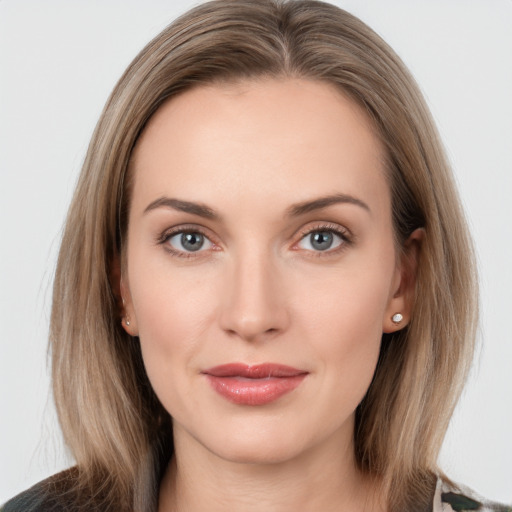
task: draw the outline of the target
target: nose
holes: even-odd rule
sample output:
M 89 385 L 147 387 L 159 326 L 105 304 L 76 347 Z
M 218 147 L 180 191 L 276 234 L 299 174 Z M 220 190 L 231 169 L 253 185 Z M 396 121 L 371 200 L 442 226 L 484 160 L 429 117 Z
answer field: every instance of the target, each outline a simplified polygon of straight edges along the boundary
M 223 298 L 220 319 L 221 328 L 230 335 L 249 342 L 263 341 L 275 337 L 287 329 L 289 318 L 286 301 L 286 294 L 281 274 L 277 266 L 267 254 L 263 253 L 258 255 L 240 256 L 232 265 L 229 271 L 229 277 L 226 281 L 222 292 Z

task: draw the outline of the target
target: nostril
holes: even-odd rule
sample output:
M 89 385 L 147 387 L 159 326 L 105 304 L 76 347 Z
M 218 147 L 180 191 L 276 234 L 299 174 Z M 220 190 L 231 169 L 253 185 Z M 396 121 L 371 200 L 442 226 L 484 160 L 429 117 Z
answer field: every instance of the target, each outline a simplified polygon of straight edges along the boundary
M 243 326 L 239 326 L 239 328 L 230 328 L 225 330 L 228 336 L 232 338 L 240 338 L 250 342 L 261 341 L 267 340 L 274 337 L 279 333 L 281 329 L 277 327 L 273 327 L 266 329 L 265 328 L 259 329 L 254 326 L 249 326 L 245 325 Z

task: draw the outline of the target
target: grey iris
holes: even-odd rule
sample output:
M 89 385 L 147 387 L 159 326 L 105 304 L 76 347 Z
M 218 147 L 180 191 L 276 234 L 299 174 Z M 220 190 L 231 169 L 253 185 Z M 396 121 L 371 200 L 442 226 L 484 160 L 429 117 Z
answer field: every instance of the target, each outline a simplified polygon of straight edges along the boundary
M 328 249 L 332 246 L 333 240 L 333 233 L 322 231 L 324 232 L 316 232 L 311 234 L 310 237 L 311 246 L 315 249 L 320 251 L 324 251 Z
M 204 244 L 204 236 L 199 233 L 183 233 L 181 236 L 181 241 L 182 247 L 188 251 L 194 252 L 199 250 Z

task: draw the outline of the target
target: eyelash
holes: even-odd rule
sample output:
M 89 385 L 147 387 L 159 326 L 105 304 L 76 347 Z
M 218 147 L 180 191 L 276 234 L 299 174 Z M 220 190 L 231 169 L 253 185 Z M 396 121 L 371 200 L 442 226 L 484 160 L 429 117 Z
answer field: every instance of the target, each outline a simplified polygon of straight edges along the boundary
M 326 224 L 317 225 L 311 228 L 307 228 L 300 231 L 300 237 L 299 241 L 295 243 L 293 247 L 295 247 L 303 240 L 314 233 L 330 233 L 337 236 L 342 240 L 339 246 L 333 249 L 328 249 L 324 251 L 307 251 L 309 256 L 315 258 L 323 258 L 337 255 L 343 251 L 354 242 L 354 238 L 351 232 L 347 229 L 337 224 L 325 223 Z M 300 250 L 299 248 L 294 250 Z
M 295 247 L 303 240 L 314 233 L 330 233 L 340 238 L 341 242 L 339 246 L 333 249 L 328 249 L 324 251 L 314 251 L 310 250 L 306 251 L 312 257 L 329 257 L 340 253 L 353 243 L 353 236 L 348 229 L 344 228 L 337 224 L 327 223 L 304 229 L 299 232 L 300 237 L 298 241 L 294 243 L 292 249 L 298 251 L 301 249 Z M 201 257 L 205 251 L 200 250 L 196 253 L 176 250 L 167 242 L 174 236 L 180 234 L 199 234 L 206 238 L 212 245 L 214 251 L 220 248 L 200 226 L 194 225 L 192 226 L 180 226 L 163 232 L 157 239 L 157 243 L 163 246 L 165 250 L 174 256 L 187 259 Z
M 197 258 L 203 255 L 203 253 L 207 251 L 190 252 L 175 250 L 168 242 L 174 236 L 180 234 L 200 234 L 212 244 L 214 250 L 218 250 L 218 246 L 215 242 L 211 240 L 212 237 L 199 227 L 200 226 L 180 226 L 163 232 L 157 239 L 157 243 L 165 247 L 163 248 L 172 255 L 181 258 Z

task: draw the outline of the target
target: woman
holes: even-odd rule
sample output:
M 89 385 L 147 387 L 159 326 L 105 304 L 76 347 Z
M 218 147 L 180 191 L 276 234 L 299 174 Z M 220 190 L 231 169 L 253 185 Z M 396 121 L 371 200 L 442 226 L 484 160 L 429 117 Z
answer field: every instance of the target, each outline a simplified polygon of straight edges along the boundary
M 28 509 L 169 510 L 288 510 L 427 510 L 449 503 L 454 510 L 475 509 L 481 504 L 438 477 L 437 453 L 472 356 L 476 310 L 472 251 L 457 196 L 429 114 L 410 76 L 396 56 L 370 29 L 348 14 L 324 3 L 216 2 L 199 7 L 178 20 L 146 47 L 124 74 L 107 105 L 93 137 L 67 222 L 55 282 L 51 332 L 54 388 L 61 425 L 78 465 L 8 504 L 4 510 Z

